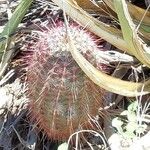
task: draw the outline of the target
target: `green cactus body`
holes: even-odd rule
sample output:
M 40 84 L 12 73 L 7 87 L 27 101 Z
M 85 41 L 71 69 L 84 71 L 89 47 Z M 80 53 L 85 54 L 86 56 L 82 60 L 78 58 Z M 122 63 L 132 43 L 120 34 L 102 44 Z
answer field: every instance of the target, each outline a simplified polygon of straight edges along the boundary
M 33 120 L 38 124 L 39 128 L 43 130 L 49 138 L 56 140 L 64 140 L 68 138 L 71 134 L 78 130 L 82 128 L 92 128 L 92 125 L 89 120 L 90 116 L 96 116 L 99 108 L 102 106 L 102 100 L 104 95 L 104 91 L 97 86 L 87 77 L 74 60 L 71 55 L 66 38 L 66 29 L 64 25 L 61 25 L 56 27 L 48 29 L 47 31 L 38 31 L 38 40 L 36 44 L 32 47 L 33 54 L 28 66 L 27 77 L 28 91 L 30 102 L 29 106 L 31 115 Z M 76 48 L 88 59 L 92 60 L 91 62 L 95 64 L 94 60 L 94 56 L 90 55 L 95 51 L 98 50 L 96 43 L 86 31 L 82 30 L 78 26 L 71 25 L 70 30 L 74 40 Z

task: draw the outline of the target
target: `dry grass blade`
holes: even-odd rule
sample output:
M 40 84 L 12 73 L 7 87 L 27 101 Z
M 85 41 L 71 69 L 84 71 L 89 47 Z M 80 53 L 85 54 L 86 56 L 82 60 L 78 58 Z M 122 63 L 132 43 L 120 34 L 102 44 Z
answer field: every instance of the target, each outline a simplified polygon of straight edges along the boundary
M 76 150 L 81 149 L 80 146 L 80 142 L 79 144 L 80 139 L 80 135 L 81 135 L 85 133 L 91 134 L 92 135 L 100 139 L 101 139 L 102 143 L 103 143 L 103 147 L 102 149 L 107 149 L 107 143 L 103 132 L 99 133 L 101 132 L 97 132 L 93 130 L 80 130 L 82 131 L 78 131 L 74 133 L 69 137 L 68 141 L 68 145 L 70 144 L 73 138 L 75 138 L 75 144 L 76 142 L 75 147 L 74 149 Z M 88 148 L 82 150 L 93 150 L 99 148 L 101 149 L 101 146 L 99 145 L 97 145 L 97 146 L 92 143 L 88 142 L 87 140 L 86 142 L 88 146 Z M 65 148 L 64 150 L 66 150 Z
M 146 43 L 138 36 L 137 29 L 135 25 L 132 21 L 132 20 L 128 11 L 127 5 L 125 1 L 118 0 L 114 0 L 114 3 L 118 16 L 121 26 L 122 32 L 123 32 L 123 36 L 130 49 L 130 50 L 138 60 L 139 60 L 144 64 L 149 67 L 150 67 L 150 59 L 149 61 L 150 55 L 150 49 Z
M 141 22 L 140 21 L 143 16 L 145 12 L 145 10 L 134 5 L 128 2 L 127 1 L 127 5 L 129 9 L 129 11 L 133 19 L 137 20 L 137 22 Z M 115 1 L 113 0 L 103 0 L 113 11 L 117 11 L 115 10 L 115 6 L 113 2 Z M 143 20 L 143 22 L 145 25 L 149 25 L 150 23 L 150 12 L 147 12 Z
M 130 13 L 134 23 L 137 25 L 141 24 L 140 25 L 139 30 L 146 39 L 150 39 L 150 33 L 149 35 L 150 31 L 150 12 L 145 10 L 141 8 L 131 4 L 132 3 L 127 2 L 128 10 L 129 8 L 129 13 Z M 115 7 L 113 3 L 114 0 L 103 0 L 106 4 L 107 5 L 115 12 L 116 12 Z
M 112 17 L 115 16 L 117 15 L 105 4 L 101 1 L 100 2 L 96 2 L 96 3 L 95 5 L 92 1 L 88 0 L 76 0 L 77 4 L 83 9 L 90 13 L 94 13 L 93 12 L 97 14 L 108 16 Z

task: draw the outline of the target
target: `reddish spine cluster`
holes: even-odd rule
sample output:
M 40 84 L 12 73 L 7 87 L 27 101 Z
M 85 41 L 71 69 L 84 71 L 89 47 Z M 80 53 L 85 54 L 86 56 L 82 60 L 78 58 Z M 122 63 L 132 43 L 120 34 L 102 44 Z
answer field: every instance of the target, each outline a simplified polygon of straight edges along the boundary
M 41 31 L 37 32 L 38 37 L 38 41 L 32 47 L 33 54 L 30 61 L 27 73 L 27 77 L 28 91 L 30 101 L 29 105 L 32 118 L 38 125 L 39 128 L 45 132 L 48 137 L 55 140 L 62 140 L 66 139 L 73 133 L 78 130 L 82 128 L 91 128 L 92 126 L 89 121 L 89 116 L 96 116 L 99 108 L 102 106 L 102 100 L 104 95 L 104 91 L 97 86 L 87 77 L 74 60 L 71 55 L 67 47 L 66 34 L 65 26 L 61 25 L 53 28 L 51 28 L 46 31 Z M 91 54 L 90 61 L 95 64 L 94 60 L 94 56 L 92 56 L 92 52 L 98 50 L 96 43 L 87 32 L 76 26 L 71 25 L 70 28 L 76 48 L 86 57 Z

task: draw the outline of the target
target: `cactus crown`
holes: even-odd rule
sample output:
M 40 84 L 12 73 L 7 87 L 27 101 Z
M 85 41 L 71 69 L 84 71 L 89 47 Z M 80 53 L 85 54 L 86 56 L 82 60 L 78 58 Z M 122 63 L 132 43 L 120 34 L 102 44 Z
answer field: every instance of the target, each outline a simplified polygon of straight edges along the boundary
M 72 133 L 76 131 L 80 128 L 88 128 L 93 126 L 89 122 L 89 116 L 95 116 L 100 106 L 102 106 L 102 98 L 104 95 L 104 91 L 97 86 L 87 77 L 74 60 L 71 55 L 66 38 L 66 29 L 64 24 L 59 24 L 58 26 L 50 28 L 46 30 L 36 32 L 38 36 L 38 41 L 29 48 L 33 51 L 33 54 L 28 64 L 29 64 L 27 74 L 27 82 L 29 90 L 28 90 L 30 102 L 29 106 L 32 118 L 38 125 L 40 129 L 44 130 L 46 135 L 53 139 L 58 140 L 63 140 L 68 138 Z M 76 48 L 90 61 L 95 65 L 94 54 L 99 50 L 96 43 L 90 34 L 86 31 L 82 29 L 78 26 L 70 25 L 70 29 Z

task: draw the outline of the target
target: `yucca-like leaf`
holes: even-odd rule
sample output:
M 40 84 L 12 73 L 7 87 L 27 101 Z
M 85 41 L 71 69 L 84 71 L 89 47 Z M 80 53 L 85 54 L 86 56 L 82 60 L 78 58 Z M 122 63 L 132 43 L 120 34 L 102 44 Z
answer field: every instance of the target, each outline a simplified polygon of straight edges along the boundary
M 147 44 L 143 41 L 142 40 L 138 35 L 136 27 L 132 20 L 128 11 L 127 5 L 125 1 L 119 0 L 114 0 L 114 4 L 116 9 L 117 15 L 118 13 L 119 22 L 120 22 L 123 35 L 124 39 L 128 45 L 128 46 L 130 50 L 138 60 L 139 60 L 144 64 L 149 67 L 150 67 L 150 49 Z
M 104 2 L 100 1 L 97 2 L 95 6 L 90 0 L 76 0 L 77 4 L 83 9 L 90 13 L 94 13 L 93 12 L 97 14 L 108 16 L 113 19 L 118 20 L 115 11 L 116 11 L 113 4 L 113 0 L 104 0 Z M 127 2 L 128 8 L 134 23 L 138 26 L 140 24 L 139 30 L 145 38 L 150 40 L 150 12 L 145 10 L 141 8 L 131 4 L 132 3 Z
M 132 4 L 128 2 L 126 2 L 129 9 L 129 11 L 132 17 L 132 19 L 137 20 L 139 23 L 141 20 L 143 18 L 143 20 L 142 23 L 146 25 L 150 26 L 150 12 L 148 11 L 147 10 L 146 15 L 145 12 L 145 10 Z M 114 0 L 103 0 L 113 11 L 117 11 L 115 9 Z M 145 15 L 144 18 L 143 17 L 144 14 L 145 14 Z
M 1 61 L 0 68 L 0 76 L 2 76 L 13 54 L 13 51 L 7 50 L 10 49 L 11 45 L 10 46 L 11 41 L 11 37 L 10 39 L 11 34 L 13 34 L 21 21 L 25 14 L 31 4 L 33 0 L 22 0 L 14 12 L 12 16 L 8 22 L 5 26 L 2 32 L 1 34 L 0 32 L 0 51 L 3 55 L 0 56 Z
M 15 31 L 21 21 L 29 7 L 33 1 L 34 0 L 22 0 L 18 6 L 15 10 L 11 18 L 5 26 L 3 31 L 2 32 L 1 34 L 0 32 L 0 38 L 4 37 L 7 38 Z
M 145 10 L 146 9 L 143 9 L 132 4 L 128 2 L 126 2 L 129 10 L 129 14 L 130 13 L 134 23 L 137 25 L 141 24 L 140 25 L 139 30 L 145 38 L 149 39 L 150 41 L 150 12 Z M 113 4 L 114 0 L 103 0 L 106 4 L 108 6 L 115 12 L 116 12 L 114 2 Z
M 76 0 L 77 3 L 81 8 L 90 13 L 94 13 L 93 12 L 97 14 L 104 15 L 111 18 L 111 19 L 118 20 L 116 13 L 115 13 L 116 11 L 114 7 L 113 2 L 112 0 L 104 0 L 104 2 L 102 1 L 98 1 L 95 6 L 90 0 Z M 140 23 L 139 30 L 144 38 L 150 40 L 150 12 L 143 9 L 132 4 L 127 2 L 128 8 L 129 6 L 129 11 L 133 20 L 134 23 L 138 26 Z

